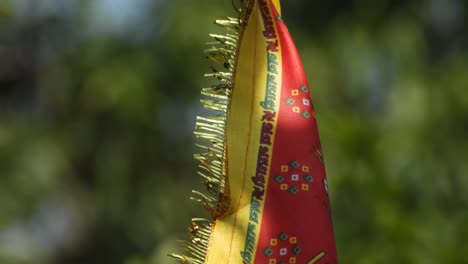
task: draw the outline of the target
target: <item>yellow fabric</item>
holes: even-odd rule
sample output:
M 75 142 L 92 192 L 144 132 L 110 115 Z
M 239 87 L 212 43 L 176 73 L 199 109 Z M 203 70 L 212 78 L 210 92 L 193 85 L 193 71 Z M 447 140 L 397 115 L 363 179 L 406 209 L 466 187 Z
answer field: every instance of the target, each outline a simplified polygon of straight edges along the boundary
M 281 9 L 280 0 L 272 0 L 273 3 L 276 9 L 281 16 Z
M 267 72 L 268 62 L 265 40 L 263 33 L 264 27 L 259 7 L 256 0 L 247 24 L 240 37 L 241 37 L 237 66 L 234 73 L 234 84 L 231 104 L 228 116 L 226 135 L 227 171 L 229 190 L 230 206 L 225 215 L 216 220 L 210 241 L 206 260 L 206 264 L 213 264 L 230 263 L 234 264 L 243 263 L 241 253 L 245 248 L 251 203 L 251 196 L 253 185 L 251 178 L 256 171 L 260 142 L 259 142 L 262 124 L 263 108 L 259 105 L 265 98 L 267 79 Z M 255 232 L 257 242 L 260 228 L 258 225 Z M 279 10 L 279 0 L 274 0 L 275 4 Z M 281 83 L 281 76 L 279 75 L 276 82 Z M 281 94 L 277 93 L 276 102 Z M 258 220 L 261 224 L 261 213 Z M 262 202 L 259 208 L 264 208 Z M 282 72 L 280 67 L 277 72 Z M 269 150 L 270 158 L 272 149 Z

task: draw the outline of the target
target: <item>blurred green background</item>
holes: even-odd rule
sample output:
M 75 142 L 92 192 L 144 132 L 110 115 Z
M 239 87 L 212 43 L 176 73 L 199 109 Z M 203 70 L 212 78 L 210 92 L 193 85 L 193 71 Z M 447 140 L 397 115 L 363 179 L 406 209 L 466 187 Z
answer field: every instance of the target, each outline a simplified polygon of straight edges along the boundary
M 202 76 L 210 65 L 202 53 L 208 32 L 223 32 L 211 22 L 220 16 L 233 14 L 230 0 L 0 0 L 0 264 L 157 264 L 174 263 L 165 255 L 174 250 L 192 216 L 204 216 L 203 210 L 188 199 L 191 189 L 200 187 L 195 171 L 196 165 L 191 156 L 194 151 L 192 131 L 195 115 L 204 113 L 198 102 L 200 88 L 208 83 Z M 468 0 L 355 0 L 339 1 L 283 0 L 283 16 L 299 49 L 313 92 L 330 185 L 337 245 L 341 263 L 371 264 L 400 263 L 468 263 L 468 88 Z

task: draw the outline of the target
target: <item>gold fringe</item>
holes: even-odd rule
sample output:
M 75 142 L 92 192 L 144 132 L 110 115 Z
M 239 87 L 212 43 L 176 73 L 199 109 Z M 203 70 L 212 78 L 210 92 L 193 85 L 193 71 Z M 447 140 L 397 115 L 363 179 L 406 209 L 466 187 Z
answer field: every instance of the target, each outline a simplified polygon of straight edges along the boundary
M 229 17 L 215 20 L 215 24 L 220 26 L 230 33 L 222 34 L 208 34 L 214 40 L 207 43 L 208 48 L 204 51 L 207 58 L 223 68 L 222 72 L 214 67 L 210 67 L 210 72 L 205 74 L 205 77 L 218 79 L 218 83 L 206 88 L 202 88 L 201 93 L 205 98 L 200 100 L 205 109 L 216 112 L 215 116 L 197 117 L 194 135 L 202 140 L 203 144 L 195 144 L 201 151 L 193 156 L 199 163 L 198 174 L 206 188 L 206 192 L 193 191 L 191 199 L 197 201 L 208 211 L 212 218 L 211 220 L 197 218 L 192 220 L 191 226 L 187 228 L 188 239 L 182 242 L 186 254 L 172 254 L 168 255 L 182 263 L 195 264 L 204 264 L 208 250 L 215 219 L 225 213 L 229 206 L 229 191 L 227 179 L 227 162 L 225 156 L 225 133 L 227 114 L 229 110 L 233 84 L 233 77 L 235 69 L 240 35 L 245 27 L 247 19 L 253 6 L 253 0 L 239 0 L 240 9 L 233 1 L 233 5 L 239 14 L 239 18 Z

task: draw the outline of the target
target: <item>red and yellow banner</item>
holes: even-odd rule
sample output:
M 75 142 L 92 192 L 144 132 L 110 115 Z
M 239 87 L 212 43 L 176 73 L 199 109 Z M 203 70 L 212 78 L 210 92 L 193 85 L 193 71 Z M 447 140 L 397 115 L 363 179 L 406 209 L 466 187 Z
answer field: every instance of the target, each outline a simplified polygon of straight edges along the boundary
M 255 0 L 251 9 L 245 27 L 240 31 L 236 64 L 232 78 L 232 93 L 227 114 L 225 137 L 225 151 L 226 194 L 229 198 L 229 207 L 223 215 L 215 217 L 207 249 L 205 263 L 212 264 L 236 264 L 241 263 L 278 264 L 283 263 L 316 264 L 337 263 L 327 183 L 311 94 L 298 53 L 285 25 L 282 20 L 279 0 Z

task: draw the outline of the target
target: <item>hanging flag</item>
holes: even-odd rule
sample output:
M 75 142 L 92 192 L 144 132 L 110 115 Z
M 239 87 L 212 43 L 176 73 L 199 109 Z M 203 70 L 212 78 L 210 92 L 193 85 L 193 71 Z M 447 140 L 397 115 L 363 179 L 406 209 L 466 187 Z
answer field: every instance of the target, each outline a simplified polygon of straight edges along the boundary
M 188 230 L 191 239 L 187 244 L 188 251 L 186 255 L 171 255 L 183 262 L 202 264 L 276 264 L 284 263 L 313 264 L 333 264 L 337 262 L 327 181 L 310 89 L 296 48 L 282 19 L 279 0 L 243 0 L 238 18 L 226 18 L 215 22 L 229 30 L 225 35 L 211 35 L 215 41 L 209 43 L 208 57 L 226 69 L 220 70 L 213 68 L 207 76 L 217 78 L 219 83 L 201 91 L 208 99 L 201 100 L 205 107 L 219 113 L 210 117 L 199 117 L 195 134 L 206 142 L 200 145 L 203 152 L 194 156 L 200 163 L 199 173 L 208 189 L 208 193 L 194 192 L 197 198 L 211 214 L 212 219 L 193 219 L 192 225 Z

